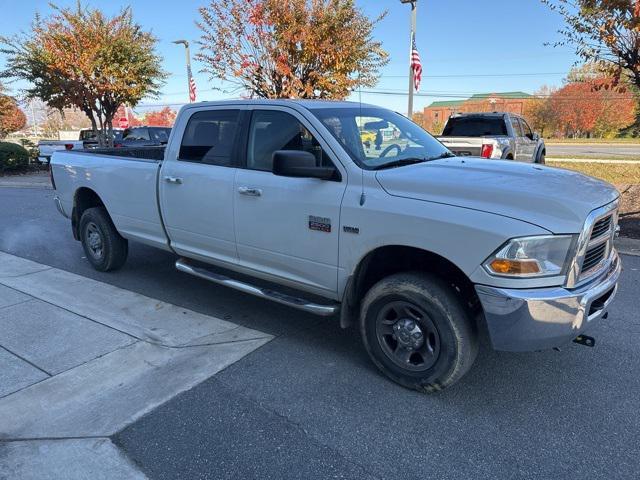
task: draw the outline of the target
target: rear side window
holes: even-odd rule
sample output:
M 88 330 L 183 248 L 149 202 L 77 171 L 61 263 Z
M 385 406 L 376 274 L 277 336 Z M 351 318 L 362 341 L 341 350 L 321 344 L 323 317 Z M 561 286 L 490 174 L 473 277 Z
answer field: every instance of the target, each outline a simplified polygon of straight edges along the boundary
M 198 112 L 191 116 L 184 134 L 178 159 L 182 161 L 199 162 L 214 165 L 229 166 L 233 164 L 232 158 L 233 150 L 238 129 L 240 110 L 210 110 Z
M 449 119 L 442 135 L 447 136 L 479 137 L 486 136 L 507 136 L 507 131 L 504 118 L 488 117 L 479 117 L 454 117 Z
M 156 128 L 151 130 L 151 135 L 154 141 L 160 143 L 167 143 L 170 135 L 171 129 L 167 128 Z

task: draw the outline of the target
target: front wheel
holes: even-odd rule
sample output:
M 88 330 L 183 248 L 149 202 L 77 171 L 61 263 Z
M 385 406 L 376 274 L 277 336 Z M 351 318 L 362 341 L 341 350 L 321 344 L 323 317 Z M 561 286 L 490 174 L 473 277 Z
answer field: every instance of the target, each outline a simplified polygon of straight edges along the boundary
M 458 381 L 471 367 L 477 354 L 478 346 L 477 334 L 466 308 L 450 285 L 435 276 L 418 273 L 402 273 L 385 278 L 372 287 L 363 300 L 361 310 L 361 333 L 364 345 L 372 361 L 385 375 L 402 386 L 423 392 L 432 392 L 444 389 Z
M 99 271 L 105 272 L 120 269 L 125 262 L 128 254 L 128 242 L 118 233 L 105 208 L 101 207 L 87 209 L 81 216 L 79 229 L 81 242 L 87 258 L 94 268 Z
M 535 163 L 543 165 L 547 164 L 546 163 L 546 156 L 544 152 L 541 152 L 538 156 Z

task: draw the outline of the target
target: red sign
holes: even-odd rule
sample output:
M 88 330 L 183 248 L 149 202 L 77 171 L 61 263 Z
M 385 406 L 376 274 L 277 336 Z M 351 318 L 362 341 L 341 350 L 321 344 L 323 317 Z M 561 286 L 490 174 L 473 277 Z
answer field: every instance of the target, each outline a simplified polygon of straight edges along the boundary
M 129 127 L 129 122 L 127 118 L 125 117 L 120 117 L 118 121 L 118 124 L 119 128 L 125 129 Z

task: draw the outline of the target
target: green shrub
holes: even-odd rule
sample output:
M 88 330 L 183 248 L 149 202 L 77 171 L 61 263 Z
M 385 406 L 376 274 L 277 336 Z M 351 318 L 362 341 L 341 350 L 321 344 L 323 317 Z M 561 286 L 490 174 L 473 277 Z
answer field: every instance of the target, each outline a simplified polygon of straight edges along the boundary
M 29 152 L 23 147 L 17 144 L 6 142 L 0 142 L 0 173 L 21 171 L 27 169 L 29 165 Z

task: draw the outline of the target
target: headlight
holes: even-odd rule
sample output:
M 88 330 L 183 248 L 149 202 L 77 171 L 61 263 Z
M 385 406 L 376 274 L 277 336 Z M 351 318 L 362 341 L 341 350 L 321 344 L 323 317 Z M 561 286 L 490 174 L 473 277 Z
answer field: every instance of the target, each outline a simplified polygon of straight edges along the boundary
M 510 240 L 488 259 L 484 264 L 485 268 L 491 275 L 511 277 L 533 277 L 556 276 L 566 274 L 569 264 L 569 257 L 575 236 L 567 235 L 550 235 L 519 238 Z

